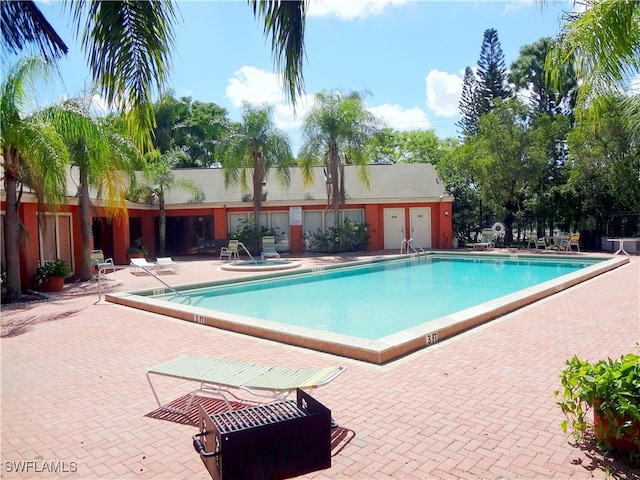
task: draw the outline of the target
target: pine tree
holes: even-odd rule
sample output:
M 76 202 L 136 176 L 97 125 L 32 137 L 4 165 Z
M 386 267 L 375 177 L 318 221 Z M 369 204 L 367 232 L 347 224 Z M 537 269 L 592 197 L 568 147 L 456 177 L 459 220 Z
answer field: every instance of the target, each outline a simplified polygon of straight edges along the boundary
M 478 110 L 477 94 L 478 90 L 478 83 L 474 73 L 470 67 L 466 67 L 463 82 L 463 86 L 459 104 L 461 118 L 457 125 L 461 130 L 462 136 L 471 136 L 475 134 L 477 130 Z
M 506 99 L 511 97 L 511 91 L 507 83 L 507 76 L 504 55 L 499 42 L 497 30 L 493 29 L 488 29 L 484 32 L 484 36 L 478 66 L 478 96 L 479 108 L 478 115 L 480 116 L 493 110 L 493 103 L 495 99 Z

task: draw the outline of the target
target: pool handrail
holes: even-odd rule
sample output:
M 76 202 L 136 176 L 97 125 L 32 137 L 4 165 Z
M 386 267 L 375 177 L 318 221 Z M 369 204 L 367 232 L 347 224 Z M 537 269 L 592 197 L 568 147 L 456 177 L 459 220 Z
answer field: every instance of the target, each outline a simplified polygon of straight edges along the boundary
M 257 265 L 258 263 L 251 254 L 246 247 L 242 242 L 238 242 L 238 247 L 242 247 L 242 248 L 247 254 L 250 258 L 253 263 Z

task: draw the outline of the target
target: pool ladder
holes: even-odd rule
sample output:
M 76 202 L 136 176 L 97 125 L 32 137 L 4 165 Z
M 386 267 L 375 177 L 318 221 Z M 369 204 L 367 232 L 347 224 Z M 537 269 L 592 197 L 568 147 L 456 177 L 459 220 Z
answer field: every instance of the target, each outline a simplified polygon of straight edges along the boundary
M 186 300 L 189 305 L 191 302 L 191 297 L 186 296 L 168 284 L 157 275 L 149 270 L 145 267 L 144 266 L 140 266 L 137 268 L 141 268 L 145 271 L 150 275 L 155 278 L 164 285 L 170 290 L 177 295 L 181 297 Z
M 258 264 L 257 262 L 248 250 L 245 245 L 241 242 L 239 242 L 238 245 L 239 247 L 243 247 L 242 248 L 246 254 L 250 257 L 252 262 L 257 265 Z
M 412 237 L 409 239 L 403 239 L 401 243 L 400 250 L 400 254 L 404 253 L 409 254 L 411 249 L 414 253 L 419 254 L 426 254 L 425 250 L 417 244 L 415 242 Z
M 186 296 L 168 284 L 158 276 L 147 268 L 143 266 L 136 266 L 136 268 L 139 268 L 145 271 L 146 273 L 155 278 L 171 291 L 186 300 L 189 305 L 191 302 L 191 297 Z M 100 302 L 101 296 L 101 277 L 105 270 L 112 268 L 113 267 L 104 267 L 99 270 L 98 277 L 98 297 Z M 130 268 L 130 264 L 129 266 L 120 267 L 119 269 Z

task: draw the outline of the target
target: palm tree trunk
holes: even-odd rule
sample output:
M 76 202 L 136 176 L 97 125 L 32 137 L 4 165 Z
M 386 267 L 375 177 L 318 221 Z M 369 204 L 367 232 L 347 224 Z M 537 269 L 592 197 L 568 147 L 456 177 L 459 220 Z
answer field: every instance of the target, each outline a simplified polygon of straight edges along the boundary
M 7 298 L 11 301 L 17 301 L 22 297 L 20 263 L 20 243 L 19 239 L 20 231 L 20 222 L 18 210 L 19 206 L 17 196 L 17 178 L 15 174 L 15 166 L 16 160 L 13 154 L 5 151 L 5 187 L 6 197 L 5 238 L 7 277 Z
M 159 202 L 159 257 L 165 257 L 166 241 L 166 219 L 165 204 L 164 193 L 162 192 L 158 194 Z
M 80 191 L 79 202 L 80 212 L 81 234 L 81 258 L 80 281 L 89 281 L 92 277 L 90 251 L 90 205 L 87 173 L 84 169 L 80 169 Z
M 254 152 L 253 155 L 253 210 L 256 230 L 260 233 L 260 215 L 262 199 L 262 188 L 263 170 L 262 172 L 263 165 L 261 161 L 261 156 L 260 152 Z
M 339 157 L 338 147 L 335 141 L 330 141 L 330 171 L 332 191 L 332 206 L 334 214 L 334 225 L 335 227 L 339 226 L 340 212 L 339 164 L 340 160 Z

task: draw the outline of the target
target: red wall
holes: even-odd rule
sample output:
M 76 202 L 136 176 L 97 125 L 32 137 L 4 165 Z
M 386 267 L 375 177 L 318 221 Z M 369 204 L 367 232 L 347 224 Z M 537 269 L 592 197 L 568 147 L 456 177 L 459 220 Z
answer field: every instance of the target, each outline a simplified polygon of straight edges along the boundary
M 452 247 L 452 202 L 433 202 L 405 204 L 401 203 L 389 204 L 373 204 L 349 205 L 350 208 L 364 208 L 366 221 L 370 229 L 370 239 L 367 251 L 380 251 L 384 245 L 384 217 L 383 213 L 385 208 L 405 208 L 406 231 L 410 231 L 410 207 L 431 207 L 432 248 L 442 248 L 447 249 Z M 129 230 L 129 218 L 141 218 L 143 243 L 149 250 L 149 258 L 155 257 L 155 239 L 154 222 L 158 215 L 157 209 L 131 207 L 127 215 L 120 215 L 112 220 L 114 261 L 118 265 L 128 265 L 127 249 L 130 245 Z M 21 274 L 24 286 L 29 288 L 32 275 L 38 266 L 37 209 L 36 204 L 23 202 L 20 207 L 20 214 L 24 224 L 30 234 L 27 239 L 25 246 L 21 251 Z M 225 206 L 214 208 L 209 207 L 167 210 L 167 216 L 199 216 L 205 214 L 214 216 L 214 234 L 216 239 L 227 239 L 227 211 L 252 211 L 252 205 L 245 208 L 236 208 L 230 209 Z M 60 211 L 70 211 L 73 216 L 74 252 L 76 273 L 78 273 L 81 254 L 81 241 L 79 215 L 77 205 L 62 206 Z M 291 254 L 300 254 L 304 251 L 303 226 L 291 226 L 289 234 Z M 99 207 L 91 212 L 93 216 L 106 216 L 104 209 Z M 265 210 L 283 210 L 282 206 L 265 208 Z M 318 205 L 302 207 L 316 210 Z M 7 208 L 2 201 L 3 210 Z

